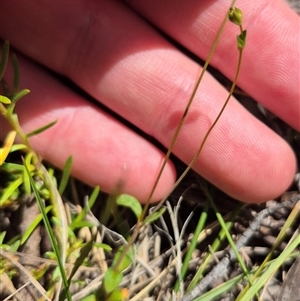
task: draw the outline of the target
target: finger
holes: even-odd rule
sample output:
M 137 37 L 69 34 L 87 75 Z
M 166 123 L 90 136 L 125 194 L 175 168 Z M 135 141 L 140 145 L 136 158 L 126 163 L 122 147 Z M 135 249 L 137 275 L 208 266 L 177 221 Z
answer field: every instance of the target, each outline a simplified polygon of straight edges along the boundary
M 300 36 L 299 17 L 282 0 L 268 1 L 245 1 L 238 1 L 236 5 L 243 10 L 243 28 L 247 30 L 247 41 L 243 56 L 242 68 L 238 81 L 240 87 L 271 111 L 296 129 L 300 131 L 300 108 L 299 104 L 300 94 L 299 86 L 300 80 L 300 47 Z M 143 16 L 184 46 L 205 60 L 222 21 L 227 12 L 231 1 L 226 0 L 210 1 L 198 1 L 194 0 L 184 1 L 170 1 L 166 0 L 160 1 L 145 1 L 131 0 L 127 2 Z M 233 79 L 236 63 L 236 42 L 235 37 L 239 32 L 238 28 L 232 24 L 227 24 L 223 37 L 212 59 L 212 65 L 218 69 L 229 78 Z
M 106 113 L 87 102 L 84 98 L 69 90 L 40 68 L 31 64 L 18 54 L 21 69 L 22 87 L 31 89 L 30 94 L 19 101 L 16 107 L 19 120 L 25 132 L 30 132 L 57 119 L 57 123 L 53 127 L 34 137 L 30 138 L 30 142 L 34 149 L 45 159 L 62 168 L 69 156 L 73 156 L 72 174 L 93 186 L 100 185 L 100 189 L 109 192 L 113 192 L 119 189 L 123 192 L 136 196 L 142 202 L 146 202 L 163 159 L 164 155 L 148 142 Z M 154 195 L 152 201 L 158 201 L 168 192 L 175 180 L 175 171 L 170 161 L 166 166 Z M 1 118 L 1 139 L 9 127 Z
M 12 29 L 7 21 L 3 27 L 16 45 L 29 55 L 32 55 L 55 70 L 68 76 L 95 97 L 120 114 L 168 146 L 194 84 L 199 68 L 195 63 L 187 58 L 166 42 L 127 9 L 119 4 L 104 1 L 95 3 L 95 8 L 72 6 L 72 11 L 58 3 L 48 8 L 44 8 L 43 14 L 32 15 L 32 9 L 26 13 L 21 35 Z M 195 165 L 195 169 L 226 192 L 239 199 L 247 201 L 262 201 L 276 196 L 287 188 L 292 179 L 295 168 L 295 159 L 291 150 L 281 139 L 247 113 L 238 103 L 232 100 L 218 126 L 213 132 L 201 156 Z M 187 163 L 192 158 L 205 134 L 215 118 L 227 95 L 226 91 L 219 86 L 210 76 L 206 76 L 178 141 L 175 153 Z M 35 24 L 39 23 L 38 34 L 31 36 L 33 30 L 30 26 L 35 17 Z M 104 2 L 106 11 L 100 9 Z M 53 36 L 53 40 L 48 41 L 47 36 Z M 46 21 L 52 18 L 52 22 Z

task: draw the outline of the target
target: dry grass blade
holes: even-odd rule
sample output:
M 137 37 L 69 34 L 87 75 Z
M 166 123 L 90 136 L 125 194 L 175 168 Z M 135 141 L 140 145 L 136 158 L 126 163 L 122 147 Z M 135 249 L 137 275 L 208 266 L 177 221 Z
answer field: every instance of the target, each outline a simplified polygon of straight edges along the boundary
M 174 259 L 164 270 L 143 289 L 137 294 L 132 298 L 128 301 L 137 301 L 141 300 L 141 298 L 154 288 L 157 284 L 159 284 L 162 279 L 166 276 L 170 269 L 176 265 L 176 259 Z
M 11 262 L 11 263 L 19 269 L 19 271 L 23 273 L 27 277 L 30 282 L 44 298 L 44 300 L 51 301 L 51 300 L 47 295 L 45 290 L 39 282 L 31 275 L 29 271 L 22 266 L 10 253 L 6 252 L 2 249 L 0 247 L 0 255 Z
M 2 301 L 7 301 L 11 300 L 11 298 L 15 297 L 17 301 L 22 301 L 22 297 L 19 295 L 19 291 L 24 288 L 25 285 L 17 289 L 15 287 L 13 283 L 6 273 L 2 273 L 0 279 L 0 287 L 5 290 L 6 293 L 10 293 L 10 295 Z

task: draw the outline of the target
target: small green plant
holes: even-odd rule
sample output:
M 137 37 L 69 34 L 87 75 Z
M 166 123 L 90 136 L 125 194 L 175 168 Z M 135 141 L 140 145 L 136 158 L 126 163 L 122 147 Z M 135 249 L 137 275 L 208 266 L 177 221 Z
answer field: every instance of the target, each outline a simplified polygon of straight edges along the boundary
M 43 220 L 53 251 L 48 251 L 45 255 L 56 267 L 53 272 L 51 280 L 46 291 L 40 290 L 41 294 L 48 300 L 50 298 L 71 301 L 70 287 L 73 277 L 79 268 L 89 266 L 88 255 L 92 249 L 108 251 L 113 250 L 110 246 L 100 242 L 94 234 L 89 238 L 79 238 L 77 232 L 85 228 L 90 233 L 95 224 L 86 220 L 86 216 L 93 206 L 99 193 L 99 187 L 95 188 L 88 201 L 87 206 L 79 213 L 71 214 L 68 220 L 61 196 L 65 189 L 69 180 L 72 162 L 72 156 L 67 160 L 58 186 L 52 168 L 46 169 L 39 156 L 32 148 L 29 141 L 30 137 L 40 133 L 55 125 L 54 121 L 29 133 L 25 133 L 20 126 L 15 110 L 16 103 L 30 92 L 26 89 L 19 91 L 19 68 L 16 56 L 12 56 L 14 71 L 14 81 L 12 89 L 9 89 L 9 84 L 3 79 L 9 56 L 9 43 L 5 42 L 2 51 L 0 66 L 0 78 L 1 90 L 3 94 L 0 98 L 0 113 L 10 124 L 13 130 L 8 133 L 0 150 L 0 171 L 2 179 L 5 179 L 5 185 L 0 190 L 0 209 L 16 210 L 21 204 L 17 204 L 23 195 L 34 196 L 39 206 L 40 212 L 25 231 L 21 237 L 15 237 L 9 241 L 5 241 L 6 232 L 0 232 L 1 266 L 0 273 L 11 279 L 16 275 L 16 271 L 9 262 L 10 252 L 16 252 L 25 245 L 27 241 Z M 118 197 L 118 205 L 125 206 L 125 201 L 131 201 L 127 205 L 132 206 L 135 214 L 139 214 L 140 204 L 135 204 L 134 199 L 124 195 Z M 48 272 L 51 265 L 47 264 L 41 269 L 34 269 L 29 277 L 38 279 Z M 24 154 L 22 160 L 18 163 L 7 162 L 8 155 L 21 150 Z M 14 143 L 17 135 L 23 141 L 19 144 Z M 105 280 L 108 286 L 110 280 Z M 71 269 L 66 266 L 73 265 Z M 48 217 L 51 212 L 51 219 Z

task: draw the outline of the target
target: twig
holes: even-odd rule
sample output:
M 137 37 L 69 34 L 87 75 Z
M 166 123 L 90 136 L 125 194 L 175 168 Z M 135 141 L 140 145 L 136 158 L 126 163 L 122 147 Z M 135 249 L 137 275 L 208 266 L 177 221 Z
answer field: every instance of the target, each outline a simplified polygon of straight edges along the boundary
M 30 280 L 29 282 L 28 282 L 24 284 L 16 290 L 14 291 L 16 292 L 14 292 L 5 298 L 3 301 L 7 301 L 12 300 L 13 297 L 16 297 L 17 300 L 20 300 L 17 295 L 18 295 L 18 291 L 19 292 L 27 286 L 31 284 Z M 0 276 L 3 277 L 3 275 Z

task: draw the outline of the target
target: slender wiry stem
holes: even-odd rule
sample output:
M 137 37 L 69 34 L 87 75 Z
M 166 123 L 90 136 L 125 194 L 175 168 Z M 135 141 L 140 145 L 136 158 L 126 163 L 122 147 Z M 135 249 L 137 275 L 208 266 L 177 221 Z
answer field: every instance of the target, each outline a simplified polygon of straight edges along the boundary
M 177 127 L 174 135 L 172 139 L 171 144 L 166 154 L 163 162 L 145 205 L 142 213 L 136 225 L 133 233 L 128 243 L 125 247 L 117 263 L 116 262 L 115 270 L 117 270 L 125 255 L 135 240 L 142 225 L 149 206 L 154 193 L 168 160 L 173 149 L 180 131 L 184 123 L 186 117 L 193 101 L 200 84 L 214 52 L 219 42 L 227 21 L 228 19 L 228 13 L 226 13 L 216 37 L 214 41 L 205 63 L 191 95 L 185 110 Z M 180 181 L 176 181 L 172 189 L 168 194 L 169 195 L 175 188 L 185 175 L 194 163 L 197 158 L 196 158 L 190 163 L 192 163 L 189 169 L 180 177 Z M 154 211 L 158 210 L 166 199 L 166 196 L 158 205 Z M 236 0 L 232 0 L 230 8 L 232 8 Z M 202 149 L 205 141 L 201 145 L 200 153 Z M 207 134 L 209 134 L 214 126 L 213 125 Z M 216 119 L 215 123 L 218 121 Z

